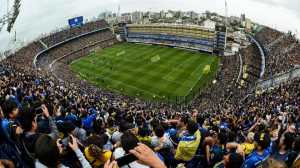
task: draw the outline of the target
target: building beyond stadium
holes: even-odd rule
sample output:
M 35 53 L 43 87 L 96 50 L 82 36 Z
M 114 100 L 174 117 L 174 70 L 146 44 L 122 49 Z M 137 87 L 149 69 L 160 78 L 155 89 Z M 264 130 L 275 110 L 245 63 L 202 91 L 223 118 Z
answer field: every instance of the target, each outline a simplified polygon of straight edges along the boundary
M 122 38 L 128 42 L 132 42 L 147 43 L 165 45 L 185 48 L 214 53 L 219 55 L 223 55 L 226 45 L 226 27 L 222 26 L 217 26 L 213 29 L 203 27 L 196 25 L 160 24 L 124 24 L 120 33 Z

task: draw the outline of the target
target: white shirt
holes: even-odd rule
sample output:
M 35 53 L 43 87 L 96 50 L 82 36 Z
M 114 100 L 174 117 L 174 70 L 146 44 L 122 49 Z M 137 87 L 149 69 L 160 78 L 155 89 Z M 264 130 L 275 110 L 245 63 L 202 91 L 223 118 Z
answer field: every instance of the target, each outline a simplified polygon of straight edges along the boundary
M 121 167 L 122 168 L 150 168 L 150 167 L 139 163 L 136 161 L 133 162 L 128 165 L 130 166 L 126 165 Z M 125 156 L 126 153 L 125 152 L 123 149 L 124 148 L 118 147 L 120 148 L 116 148 L 113 154 L 114 158 L 117 159 L 123 157 L 121 156 Z

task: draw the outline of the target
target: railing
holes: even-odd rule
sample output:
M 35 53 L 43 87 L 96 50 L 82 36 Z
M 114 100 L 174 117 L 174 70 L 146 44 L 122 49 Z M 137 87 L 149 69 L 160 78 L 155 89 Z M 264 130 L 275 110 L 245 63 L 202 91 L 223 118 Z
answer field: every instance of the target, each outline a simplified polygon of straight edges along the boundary
M 266 60 L 265 53 L 259 42 L 251 35 L 249 34 L 247 34 L 247 38 L 248 37 L 255 43 L 258 48 L 260 52 L 262 61 L 261 66 L 260 78 L 262 78 L 265 72 Z
M 239 53 L 238 52 L 240 64 L 239 71 L 239 73 L 236 81 L 238 84 L 238 82 L 240 79 L 242 74 L 243 68 L 243 62 L 242 55 Z
M 287 83 L 286 82 L 296 78 L 300 77 L 300 67 L 298 67 L 293 69 L 288 72 L 283 73 L 275 75 L 272 78 L 264 80 L 258 81 L 256 84 L 256 89 L 259 90 L 268 90 L 269 88 L 278 86 L 283 83 Z

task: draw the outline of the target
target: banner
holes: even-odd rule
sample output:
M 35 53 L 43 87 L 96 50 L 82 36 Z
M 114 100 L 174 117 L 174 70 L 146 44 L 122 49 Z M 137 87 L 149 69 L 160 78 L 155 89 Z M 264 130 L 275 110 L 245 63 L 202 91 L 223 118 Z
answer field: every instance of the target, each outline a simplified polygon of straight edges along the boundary
M 79 17 L 72 18 L 68 20 L 69 24 L 71 28 L 74 27 L 78 27 L 83 25 L 83 16 L 79 16 Z

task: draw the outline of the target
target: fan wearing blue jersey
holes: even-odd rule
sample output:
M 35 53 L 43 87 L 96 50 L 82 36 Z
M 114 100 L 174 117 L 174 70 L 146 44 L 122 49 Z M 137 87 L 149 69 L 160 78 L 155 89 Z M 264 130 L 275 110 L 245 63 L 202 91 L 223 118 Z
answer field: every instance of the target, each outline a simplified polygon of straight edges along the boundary
M 262 163 L 268 159 L 271 153 L 270 143 L 271 141 L 269 136 L 265 133 L 260 133 L 255 140 L 256 146 L 257 144 L 256 150 L 253 151 L 246 159 L 243 165 L 243 168 L 255 168 L 262 164 Z

